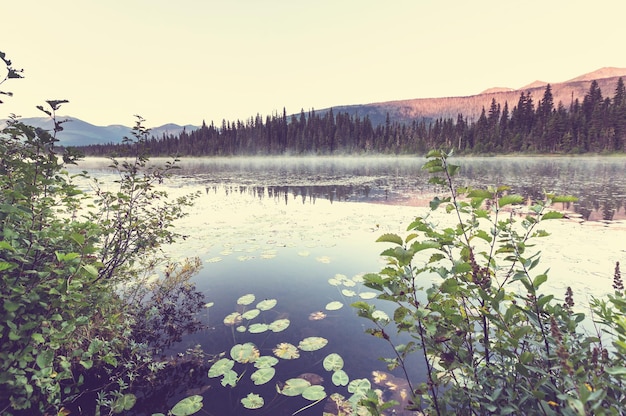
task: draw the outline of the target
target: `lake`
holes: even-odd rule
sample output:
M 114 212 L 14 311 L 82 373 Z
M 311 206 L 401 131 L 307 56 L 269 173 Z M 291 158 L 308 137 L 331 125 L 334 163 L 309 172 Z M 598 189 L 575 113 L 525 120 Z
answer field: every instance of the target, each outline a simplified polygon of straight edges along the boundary
M 390 345 L 363 332 L 370 326 L 349 307 L 350 302 L 372 296 L 358 281 L 364 273 L 380 271 L 384 264 L 378 254 L 388 246 L 374 241 L 386 231 L 402 235 L 415 216 L 427 213 L 428 203 L 440 190 L 427 183 L 428 175 L 420 169 L 426 159 L 415 157 L 280 157 L 276 158 L 234 158 L 184 159 L 180 170 L 164 185 L 172 195 L 202 191 L 188 217 L 178 223 L 179 230 L 190 237 L 168 249 L 175 257 L 200 256 L 204 267 L 194 280 L 209 304 L 202 316 L 209 329 L 188 336 L 169 353 L 173 354 L 198 345 L 209 355 L 228 350 L 235 345 L 252 341 L 262 356 L 270 356 L 281 342 L 297 346 L 302 340 L 323 338 L 329 344 L 313 351 L 301 350 L 299 359 L 279 360 L 273 380 L 256 386 L 249 377 L 256 368 L 241 366 L 234 369 L 244 374 L 235 388 L 221 386 L 219 378 L 203 378 L 201 386 L 180 386 L 144 412 L 163 411 L 164 403 L 171 405 L 197 387 L 203 391 L 205 409 L 212 415 L 290 415 L 313 402 L 302 398 L 277 395 L 275 384 L 303 374 L 319 376 L 327 394 L 337 392 L 349 397 L 346 387 L 336 387 L 331 381 L 332 374 L 324 369 L 323 360 L 329 353 L 337 353 L 345 360 L 344 370 L 351 379 L 372 378 L 372 371 L 388 371 L 379 357 L 392 355 Z M 573 287 L 578 307 L 584 310 L 588 297 L 610 293 L 615 261 L 626 261 L 626 158 L 608 157 L 491 157 L 451 159 L 462 166 L 458 184 L 465 186 L 507 185 L 527 198 L 538 198 L 544 191 L 579 196 L 579 202 L 558 207 L 568 212 L 569 220 L 547 221 L 545 228 L 553 234 L 544 240 L 542 264 L 551 269 L 546 287 L 562 297 L 567 286 Z M 235 312 L 244 314 L 266 300 L 276 300 L 276 305 L 232 326 L 225 325 L 224 318 Z M 253 391 L 265 399 L 265 407 L 255 411 L 244 409 L 239 401 Z M 110 175 L 102 160 L 88 159 L 79 166 L 104 179 Z M 251 328 L 263 329 L 276 321 L 289 322 L 286 330 L 251 333 Z M 297 413 L 301 415 L 322 415 L 323 402 Z M 418 361 L 409 363 L 414 381 L 422 381 Z M 378 303 L 378 307 L 391 314 L 390 304 Z M 439 221 L 449 221 L 441 212 Z

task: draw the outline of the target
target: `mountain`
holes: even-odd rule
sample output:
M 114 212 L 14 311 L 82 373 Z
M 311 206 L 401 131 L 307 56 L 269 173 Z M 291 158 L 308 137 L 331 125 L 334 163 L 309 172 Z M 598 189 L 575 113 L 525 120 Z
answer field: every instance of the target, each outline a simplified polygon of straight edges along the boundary
M 132 128 L 127 126 L 119 125 L 97 126 L 76 118 L 68 116 L 59 116 L 57 120 L 69 120 L 62 124 L 63 131 L 58 134 L 59 144 L 66 146 L 78 146 L 94 144 L 117 143 L 121 142 L 124 136 L 130 137 Z M 178 135 L 183 129 L 192 130 L 199 128 L 199 126 L 188 125 L 182 126 L 176 124 L 171 123 L 150 129 L 150 134 L 158 138 L 169 134 Z M 30 118 L 20 118 L 20 121 L 28 125 L 49 130 L 53 130 L 53 124 L 50 118 L 44 117 L 32 117 Z M 5 124 L 5 120 L 0 120 L 0 128 Z
M 469 96 L 434 98 L 424 98 L 355 105 L 345 105 L 332 107 L 334 112 L 347 112 L 352 115 L 357 114 L 361 117 L 368 115 L 373 125 L 384 124 L 388 113 L 391 121 L 410 122 L 416 119 L 434 120 L 441 117 L 456 119 L 459 114 L 463 114 L 466 120 L 473 121 L 477 120 L 483 108 L 488 111 L 493 99 L 502 106 L 508 101 L 509 112 L 517 105 L 521 93 L 530 93 L 535 105 L 543 96 L 547 82 L 537 81 L 517 89 L 509 88 L 491 88 L 476 95 Z M 620 68 L 606 67 L 580 76 L 564 82 L 550 83 L 554 99 L 555 107 L 561 101 L 568 109 L 573 100 L 579 99 L 581 103 L 593 80 L 597 81 L 604 97 L 613 97 L 618 79 L 626 76 L 626 68 Z M 325 112 L 331 109 L 322 109 L 315 112 Z

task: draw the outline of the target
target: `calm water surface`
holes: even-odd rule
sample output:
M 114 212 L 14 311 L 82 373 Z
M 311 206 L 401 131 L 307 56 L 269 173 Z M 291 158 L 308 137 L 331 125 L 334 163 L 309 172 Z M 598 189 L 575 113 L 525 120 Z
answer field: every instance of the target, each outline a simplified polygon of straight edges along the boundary
M 339 353 L 345 360 L 345 370 L 351 378 L 370 378 L 373 370 L 388 371 L 378 357 L 392 355 L 389 345 L 364 333 L 369 324 L 356 316 L 348 305 L 369 291 L 358 283 L 361 274 L 379 271 L 384 265 L 378 255 L 386 246 L 374 242 L 384 232 L 402 233 L 415 216 L 425 213 L 428 202 L 438 190 L 427 184 L 428 177 L 421 169 L 423 158 L 355 158 L 186 159 L 167 185 L 173 196 L 199 190 L 203 193 L 188 216 L 177 226 L 190 237 L 170 249 L 177 256 L 199 256 L 205 265 L 194 281 L 212 304 L 202 317 L 210 329 L 187 337 L 172 353 L 197 345 L 210 354 L 228 351 L 234 344 L 252 342 L 259 347 L 261 355 L 272 355 L 272 349 L 283 341 L 297 345 L 300 340 L 313 336 L 326 338 L 329 344 L 319 351 L 303 352 L 298 360 L 280 360 L 275 378 L 264 386 L 255 386 L 248 377 L 255 369 L 248 368 L 237 388 L 222 387 L 218 379 L 205 379 L 204 407 L 213 415 L 289 415 L 311 402 L 305 400 L 276 395 L 275 384 L 304 373 L 321 375 L 327 393 L 339 392 L 349 397 L 345 387 L 336 387 L 330 382 L 332 374 L 323 369 L 322 360 L 331 352 Z M 624 215 L 624 201 L 626 197 L 626 158 L 502 158 L 460 158 L 452 162 L 462 165 L 459 185 L 510 185 L 514 191 L 535 199 L 545 191 L 579 196 L 580 202 L 564 208 L 575 213 L 578 220 L 604 220 L 619 224 Z M 255 294 L 255 303 L 265 299 L 276 299 L 278 304 L 249 323 L 269 323 L 277 319 L 290 319 L 290 326 L 283 332 L 254 334 L 236 331 L 223 323 L 224 317 L 243 308 L 236 301 L 245 294 Z M 267 403 L 263 409 L 251 411 L 244 410 L 239 401 L 250 392 L 262 395 Z M 172 404 L 189 393 L 190 386 L 182 386 L 145 413 L 163 410 L 163 404 Z M 101 160 L 88 159 L 80 167 L 104 178 L 110 174 Z M 299 413 L 303 415 L 322 415 L 324 402 Z M 410 362 L 414 381 L 423 381 L 419 364 Z M 327 304 L 337 301 L 344 305 L 339 310 L 327 310 Z M 323 312 L 327 316 L 321 320 L 308 319 L 314 312 Z M 378 304 L 379 308 L 391 313 L 390 305 Z M 342 283 L 337 286 L 330 284 L 337 276 Z

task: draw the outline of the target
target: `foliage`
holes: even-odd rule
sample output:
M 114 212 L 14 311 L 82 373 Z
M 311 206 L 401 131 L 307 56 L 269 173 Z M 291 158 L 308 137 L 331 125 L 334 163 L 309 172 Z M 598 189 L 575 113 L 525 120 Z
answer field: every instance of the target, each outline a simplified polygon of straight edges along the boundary
M 156 187 L 173 167 L 170 163 L 164 168 L 149 166 L 142 152 L 142 143 L 148 132 L 138 121 L 133 138 L 125 140 L 130 157 L 120 163 L 111 160 L 119 175 L 116 190 L 104 189 L 94 180 L 95 199 L 78 184 L 89 180 L 86 174 L 70 176 L 64 166 L 78 161 L 78 155 L 70 149 L 59 150 L 56 137 L 66 121 L 56 119 L 56 112 L 67 100 L 51 100 L 38 108 L 52 118 L 54 127 L 51 132 L 29 126 L 12 116 L 0 133 L 0 220 L 2 226 L 0 244 L 0 414 L 67 413 L 79 403 L 83 410 L 94 414 L 126 412 L 136 404 L 136 387 L 150 385 L 169 363 L 153 360 L 154 349 L 180 337 L 180 330 L 194 330 L 198 325 L 183 323 L 202 305 L 188 278 L 200 267 L 196 262 L 165 265 L 165 276 L 149 287 L 140 279 L 157 272 L 160 247 L 180 237 L 170 230 L 174 221 L 184 215 L 183 209 L 192 203 L 193 196 L 172 200 Z M 1 57 L 9 70 L 6 79 L 21 77 L 2 52 Z M 165 327 L 166 338 L 152 339 L 147 333 Z M 184 315 L 173 318 L 165 315 L 184 310 Z
M 378 319 L 376 305 L 363 300 L 353 303 L 360 315 L 370 320 L 375 326 L 367 331 L 393 345 L 390 334 L 396 331 L 410 335 L 409 343 L 393 346 L 394 356 L 385 360 L 390 368 L 401 368 L 414 393 L 411 408 L 430 414 L 540 414 L 544 415 L 619 414 L 626 404 L 623 383 L 626 372 L 623 366 L 626 336 L 623 314 L 626 310 L 621 282 L 616 268 L 616 292 L 606 301 L 595 300 L 592 305 L 596 319 L 613 338 L 613 348 L 606 347 L 600 332 L 589 336 L 583 326 L 584 314 L 575 312 L 572 291 L 568 288 L 564 303 L 543 290 L 549 271 L 540 269 L 540 251 L 533 251 L 533 240 L 549 235 L 538 227 L 543 221 L 564 217 L 548 208 L 553 202 L 572 201 L 574 197 L 546 194 L 545 199 L 523 208 L 521 196 L 508 193 L 508 187 L 480 189 L 455 189 L 453 177 L 460 167 L 450 163 L 444 151 L 431 151 L 423 168 L 434 174 L 430 182 L 446 188 L 449 196 L 431 201 L 432 210 L 443 209 L 456 220 L 438 222 L 429 215 L 418 217 L 408 228 L 407 237 L 387 233 L 377 240 L 392 245 L 382 253 L 388 264 L 381 272 L 364 275 L 365 285 L 379 293 L 376 298 L 396 304 L 391 321 Z M 415 385 L 414 374 L 408 366 L 408 357 L 417 354 L 421 359 L 426 381 Z

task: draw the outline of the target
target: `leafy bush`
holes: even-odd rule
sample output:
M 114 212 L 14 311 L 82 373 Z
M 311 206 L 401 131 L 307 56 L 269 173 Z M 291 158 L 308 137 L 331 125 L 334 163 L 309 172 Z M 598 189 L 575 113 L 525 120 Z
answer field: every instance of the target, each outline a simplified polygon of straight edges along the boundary
M 546 415 L 621 414 L 626 405 L 623 381 L 626 371 L 623 363 L 626 350 L 626 305 L 618 267 L 616 267 L 615 293 L 606 300 L 594 300 L 591 305 L 597 322 L 614 341 L 611 347 L 599 332 L 590 336 L 583 328 L 584 314 L 575 312 L 572 291 L 568 287 L 563 302 L 542 290 L 549 272 L 540 269 L 540 252 L 533 250 L 533 240 L 548 236 L 539 226 L 545 220 L 563 218 L 562 214 L 548 209 L 552 203 L 574 201 L 574 197 L 546 194 L 544 200 L 523 208 L 524 197 L 510 193 L 508 187 L 477 189 L 468 188 L 456 189 L 452 178 L 460 167 L 450 163 L 444 151 L 431 151 L 423 168 L 434 174 L 430 181 L 446 189 L 449 196 L 431 201 L 432 210 L 443 208 L 456 219 L 451 226 L 440 224 L 429 215 L 418 217 L 408 228 L 408 235 L 384 234 L 377 241 L 393 244 L 381 254 L 388 262 L 381 272 L 364 275 L 365 285 L 379 292 L 377 298 L 396 304 L 392 322 L 379 319 L 374 305 L 365 301 L 353 303 L 360 315 L 370 320 L 374 325 L 368 332 L 391 343 L 390 331 L 409 334 L 411 342 L 393 347 L 394 357 L 386 359 L 390 369 L 401 367 L 413 391 L 412 408 L 430 414 L 537 414 Z M 419 353 L 427 381 L 414 386 L 413 370 L 408 368 L 407 357 Z
M 94 396 L 87 407 L 97 415 L 106 410 L 118 414 L 132 408 L 137 399 L 132 389 L 141 382 L 149 384 L 167 364 L 152 359 L 157 350 L 180 338 L 181 332 L 199 328 L 192 315 L 204 304 L 188 279 L 199 269 L 199 262 L 192 260 L 179 265 L 166 263 L 164 276 L 147 287 L 145 277 L 155 273 L 164 260 L 159 248 L 181 237 L 171 230 L 174 221 L 184 215 L 184 209 L 193 203 L 194 195 L 172 199 L 157 187 L 175 166 L 170 162 L 164 167 L 150 166 L 141 152 L 148 133 L 139 117 L 131 139 L 124 139 L 129 152 L 121 162 L 112 158 L 112 167 L 118 172 L 117 189 L 103 189 L 97 181 L 93 181 L 94 197 L 82 190 L 75 182 L 88 180 L 86 173 L 70 177 L 63 165 L 77 162 L 78 156 L 69 149 L 58 149 L 56 136 L 65 121 L 56 119 L 56 112 L 67 100 L 54 100 L 39 108 L 53 119 L 54 127 L 51 132 L 26 125 L 13 115 L 0 133 L 0 295 L 0 414 L 59 412 L 76 401 Z M 8 73 L 0 83 L 22 75 L 1 52 Z M 147 334 L 162 329 L 165 335 L 154 338 Z

